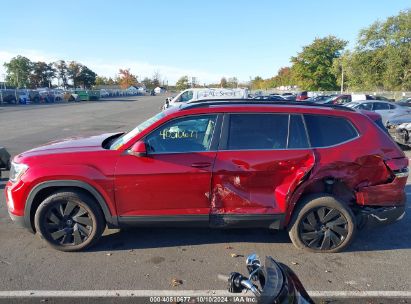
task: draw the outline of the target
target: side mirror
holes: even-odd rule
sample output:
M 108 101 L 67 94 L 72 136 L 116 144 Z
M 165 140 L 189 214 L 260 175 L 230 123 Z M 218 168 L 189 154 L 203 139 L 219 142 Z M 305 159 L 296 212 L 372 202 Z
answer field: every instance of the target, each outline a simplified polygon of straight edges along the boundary
M 143 157 L 147 156 L 147 152 L 146 145 L 144 141 L 138 141 L 133 145 L 129 151 L 129 154 L 135 156 L 139 157 Z

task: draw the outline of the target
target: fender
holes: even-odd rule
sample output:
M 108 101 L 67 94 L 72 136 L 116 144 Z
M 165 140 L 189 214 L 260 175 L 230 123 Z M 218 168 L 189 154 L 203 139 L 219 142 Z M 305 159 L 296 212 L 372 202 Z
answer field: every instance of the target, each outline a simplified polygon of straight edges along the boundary
M 74 187 L 81 188 L 89 192 L 96 200 L 98 204 L 101 208 L 108 226 L 108 227 L 113 228 L 118 227 L 118 216 L 112 216 L 106 202 L 101 194 L 92 186 L 82 181 L 74 180 L 53 180 L 40 183 L 33 188 L 30 192 L 26 201 L 24 212 L 24 224 L 30 231 L 34 232 L 32 228 L 30 214 L 31 209 L 34 199 L 39 192 L 44 189 L 51 187 Z

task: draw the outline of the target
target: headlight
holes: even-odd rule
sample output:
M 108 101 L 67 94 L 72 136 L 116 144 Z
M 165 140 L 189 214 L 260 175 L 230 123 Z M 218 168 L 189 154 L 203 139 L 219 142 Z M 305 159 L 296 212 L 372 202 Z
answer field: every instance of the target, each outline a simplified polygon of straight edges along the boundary
M 28 168 L 28 166 L 24 164 L 21 164 L 12 162 L 10 171 L 9 176 L 10 181 L 15 182 L 20 179 L 21 176 L 25 173 Z

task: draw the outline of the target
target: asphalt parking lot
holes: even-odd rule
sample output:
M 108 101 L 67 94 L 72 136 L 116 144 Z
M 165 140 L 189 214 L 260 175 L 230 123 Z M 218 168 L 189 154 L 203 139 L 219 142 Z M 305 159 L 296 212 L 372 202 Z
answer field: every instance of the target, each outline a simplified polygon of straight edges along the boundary
M 306 289 L 321 296 L 321 292 L 349 293 L 377 291 L 389 295 L 393 292 L 411 292 L 411 211 L 409 206 L 404 220 L 387 227 L 359 232 L 351 247 L 346 252 L 335 254 L 312 254 L 295 249 L 291 243 L 286 232 L 271 232 L 264 230 L 223 230 L 170 228 L 115 230 L 107 230 L 99 243 L 88 251 L 76 253 L 63 253 L 51 249 L 37 237 L 14 225 L 9 218 L 3 193 L 0 198 L 0 296 L 2 291 L 47 290 L 73 291 L 78 290 L 185 290 L 195 291 L 224 290 L 226 283 L 217 280 L 217 273 L 227 274 L 233 271 L 246 272 L 244 260 L 247 254 L 255 252 L 261 256 L 270 255 L 288 265 L 298 274 Z M 0 146 L 4 146 L 14 155 L 28 149 L 57 139 L 129 129 L 159 111 L 165 97 L 126 97 L 98 102 L 48 105 L 31 105 L 15 107 L 0 107 Z M 171 281 L 176 277 L 184 283 L 173 288 Z M 411 185 L 407 185 L 407 197 L 411 200 Z M 5 176 L 0 182 L 1 191 L 6 181 Z

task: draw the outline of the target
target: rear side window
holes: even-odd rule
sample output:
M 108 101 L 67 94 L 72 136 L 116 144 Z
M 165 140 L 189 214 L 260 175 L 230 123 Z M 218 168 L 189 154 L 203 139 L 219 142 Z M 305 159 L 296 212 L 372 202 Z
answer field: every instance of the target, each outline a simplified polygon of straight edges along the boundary
M 312 147 L 324 147 L 336 145 L 352 139 L 358 137 L 358 132 L 348 120 L 344 118 L 340 117 L 335 117 L 319 115 L 304 115 L 304 117 L 310 141 Z
M 388 110 L 390 108 L 389 105 L 389 104 L 379 102 L 375 102 L 374 105 L 373 109 L 374 111 L 379 110 Z
M 227 147 L 228 150 L 237 150 L 270 149 L 285 149 L 287 145 L 288 123 L 289 114 L 231 114 L 230 118 Z

